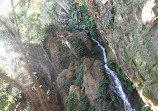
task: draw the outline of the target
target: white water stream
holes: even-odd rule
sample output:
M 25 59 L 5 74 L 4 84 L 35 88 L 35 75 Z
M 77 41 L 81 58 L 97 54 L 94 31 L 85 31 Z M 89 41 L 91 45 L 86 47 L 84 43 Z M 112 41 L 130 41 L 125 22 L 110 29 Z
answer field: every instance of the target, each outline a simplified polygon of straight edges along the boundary
M 111 82 L 114 82 L 115 85 L 113 85 L 114 87 L 114 91 L 117 95 L 118 96 L 119 96 L 124 103 L 124 110 L 127 111 L 135 111 L 135 109 L 132 109 L 130 102 L 129 102 L 127 97 L 123 90 L 121 83 L 117 76 L 117 73 L 111 70 L 107 65 L 107 59 L 105 51 L 105 48 L 96 40 L 92 37 L 91 39 L 98 44 L 98 46 L 102 49 L 104 60 L 105 65 L 104 66 L 106 70 L 106 72 L 110 75 L 111 75 L 113 81 Z

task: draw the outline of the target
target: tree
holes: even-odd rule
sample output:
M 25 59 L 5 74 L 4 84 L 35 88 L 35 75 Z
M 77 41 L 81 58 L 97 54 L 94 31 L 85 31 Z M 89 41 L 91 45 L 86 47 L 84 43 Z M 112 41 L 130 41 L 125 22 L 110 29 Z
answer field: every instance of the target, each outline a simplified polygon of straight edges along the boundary
M 19 26 L 15 9 L 23 0 L 22 0 L 18 3 L 16 4 L 15 5 L 13 0 L 11 0 L 12 13 L 13 19 L 14 20 L 8 20 L 4 17 L 0 16 L 0 22 L 11 36 L 14 42 L 20 50 L 21 54 L 22 54 L 26 69 L 27 69 L 28 73 L 30 76 L 35 86 L 36 94 L 31 91 L 31 90 L 21 85 L 14 80 L 9 77 L 3 73 L 1 71 L 0 76 L 0 78 L 4 80 L 6 81 L 4 82 L 10 83 L 10 84 L 18 89 L 24 93 L 29 98 L 33 105 L 35 110 L 40 111 L 40 110 L 45 111 L 49 111 L 51 110 L 48 103 L 47 99 L 47 95 L 45 93 L 41 88 L 40 85 L 36 79 L 36 78 L 32 71 L 27 57 L 26 50 L 23 45 L 22 42 L 22 36 L 20 32 Z M 40 106 L 42 107 L 39 107 Z

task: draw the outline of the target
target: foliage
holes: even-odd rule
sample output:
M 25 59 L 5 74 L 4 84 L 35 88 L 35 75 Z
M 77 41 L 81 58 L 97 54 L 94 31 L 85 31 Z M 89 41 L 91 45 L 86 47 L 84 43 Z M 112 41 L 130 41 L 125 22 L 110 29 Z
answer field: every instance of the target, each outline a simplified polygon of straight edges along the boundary
M 110 14 L 108 19 L 104 24 L 104 29 L 107 29 L 110 25 L 113 19 L 113 17 L 111 13 Z
M 102 76 L 103 77 L 101 82 L 99 84 L 99 91 L 100 95 L 106 95 L 107 91 L 107 86 L 109 85 L 109 81 L 107 79 L 106 74 L 106 70 L 104 66 L 101 66 L 99 69 L 99 71 Z
M 108 62 L 108 66 L 113 70 L 116 71 L 123 81 L 123 84 L 128 87 L 128 90 L 132 92 L 133 90 L 132 83 L 127 77 L 119 66 L 117 66 L 115 62 L 113 60 L 109 60 Z
M 79 100 L 75 99 L 75 93 L 71 93 L 67 98 L 67 103 L 68 101 L 67 105 L 68 111 L 87 111 L 88 107 L 89 109 L 88 100 L 85 94 L 81 94 Z M 92 109 L 91 111 L 93 111 Z
M 108 80 L 107 80 L 105 76 L 104 76 L 102 80 L 99 84 L 99 91 L 100 95 L 106 95 L 107 91 Z
M 79 7 L 80 6 L 84 5 L 85 1 L 86 0 L 74 0 L 74 3 L 78 3 Z
M 88 108 L 88 100 L 85 94 L 81 94 L 80 96 L 79 103 L 77 109 L 77 111 L 86 111 Z
M 115 70 L 116 65 L 114 60 L 109 60 L 107 64 L 112 70 Z
M 37 1 L 27 0 L 21 3 L 20 8 L 17 14 L 17 18 L 19 23 L 19 27 L 23 42 L 32 43 L 39 43 L 44 39 L 45 35 L 45 28 L 46 27 L 54 22 L 51 16 L 53 15 L 51 14 L 55 12 L 51 10 L 55 7 L 55 1 L 48 1 L 44 3 L 44 1 Z M 48 6 L 50 6 L 49 8 L 45 8 Z M 55 18 L 53 19 L 57 21 Z M 50 32 L 46 34 L 48 35 Z M 50 27 L 49 28 L 50 30 Z M 47 30 L 46 31 L 47 33 Z
M 93 106 L 94 107 L 90 107 L 89 106 L 88 111 L 95 111 L 95 107 Z
M 62 69 L 64 69 L 68 68 L 69 65 L 74 59 L 73 60 L 74 56 L 70 51 L 68 47 L 64 47 L 62 44 L 59 46 L 59 50 L 58 55 L 61 55 L 59 57 L 60 63 L 62 67 Z
M 74 30 L 72 31 L 83 30 L 83 27 L 86 26 L 87 26 L 87 27 L 90 31 L 93 37 L 97 37 L 97 33 L 98 33 L 96 29 L 96 26 L 94 21 L 93 18 L 88 15 L 88 7 L 85 2 L 84 4 L 80 5 L 81 6 L 74 4 L 73 5 L 73 0 L 72 0 L 70 4 L 70 15 L 72 19 L 71 21 L 70 19 L 69 29 Z
M 14 103 L 16 100 L 17 102 L 18 93 L 16 93 L 13 89 L 13 87 L 9 84 L 5 83 L 1 78 L 0 81 L 0 110 L 3 111 L 8 111 L 10 105 Z
M 68 111 L 76 111 L 77 103 L 78 105 L 78 100 L 75 99 L 75 95 L 76 94 L 72 93 L 67 97 L 67 105 Z
M 84 16 L 86 17 L 84 18 L 86 26 L 87 26 L 91 33 L 94 38 L 96 38 L 98 34 L 98 32 L 97 32 L 95 23 L 92 17 L 90 17 L 87 15 L 88 16 Z
M 45 26 L 41 29 L 41 33 L 43 33 L 43 36 L 48 35 L 53 33 L 53 37 L 57 36 L 56 35 L 57 30 L 57 26 L 52 22 L 51 23 L 44 25 Z
M 98 98 L 96 102 L 97 102 L 96 107 L 97 111 L 109 111 L 117 109 L 118 111 L 119 107 L 118 102 L 115 96 L 115 95 L 112 94 L 107 97 L 106 98 L 102 97 Z
M 97 107 L 98 111 L 105 111 L 106 110 L 106 106 L 108 106 L 108 103 L 102 98 L 101 98 L 97 100 L 98 104 Z
M 4 81 L 5 80 L 0 79 L 0 111 L 8 111 L 11 104 L 14 104 L 20 97 L 20 91 L 15 88 L 14 88 L 9 84 Z M 0 68 L 0 73 L 6 74 L 7 75 L 4 71 L 4 69 Z
M 72 44 L 73 47 L 78 56 L 81 57 L 86 56 L 88 52 L 89 52 L 84 43 L 82 39 L 80 38 L 76 40 L 75 43 Z
M 74 84 L 81 87 L 83 83 L 83 77 L 86 72 L 84 72 L 83 67 L 83 65 L 79 66 L 81 67 L 76 71 L 76 79 L 74 83 L 76 83 Z
M 142 106 L 141 109 L 141 111 L 151 111 L 150 107 L 148 107 Z
M 103 76 L 106 74 L 106 70 L 104 66 L 101 66 L 99 70 L 100 74 Z
M 64 81 L 59 85 L 59 89 L 63 90 L 62 89 L 67 92 L 66 93 L 65 95 L 66 95 L 69 93 L 69 89 L 71 85 L 71 84 L 68 80 L 67 81 L 65 77 L 65 81 Z
M 106 111 L 111 110 L 111 106 L 115 104 L 115 107 L 117 107 L 116 109 L 118 109 L 117 104 L 118 104 L 117 100 L 114 94 L 110 93 L 110 95 L 107 91 L 107 90 L 109 83 L 107 75 L 108 76 L 107 74 L 106 76 L 106 70 L 104 66 L 101 66 L 99 69 L 99 71 L 102 76 L 103 77 L 101 82 L 99 84 L 99 89 L 98 91 L 101 96 L 99 96 L 101 97 L 97 99 L 97 106 L 96 106 L 98 111 L 103 111 L 108 110 Z

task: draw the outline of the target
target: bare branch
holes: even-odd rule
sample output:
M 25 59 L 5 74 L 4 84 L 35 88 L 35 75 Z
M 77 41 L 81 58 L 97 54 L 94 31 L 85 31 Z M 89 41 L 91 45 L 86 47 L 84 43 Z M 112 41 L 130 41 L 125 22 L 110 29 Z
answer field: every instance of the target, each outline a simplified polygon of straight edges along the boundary
M 56 0 L 57 3 L 69 14 L 69 8 L 63 0 Z
M 22 0 L 20 1 L 14 6 L 14 11 L 15 9 L 21 2 L 25 1 L 26 0 Z
M 14 87 L 18 89 L 24 93 L 31 101 L 34 107 L 34 109 L 40 109 L 38 108 L 39 106 L 39 102 L 37 96 L 29 89 L 21 85 L 14 80 L 7 76 L 1 72 L 0 73 L 0 78 L 4 80 L 5 80 L 5 82 L 10 84 Z
M 17 36 L 18 38 L 20 34 L 19 29 L 17 19 L 14 8 L 14 4 L 13 0 L 11 0 L 12 13 L 13 13 L 15 25 L 15 29 L 17 33 Z M 20 38 L 17 39 L 22 40 Z
M 28 72 L 28 73 L 33 81 L 35 85 L 36 90 L 38 97 L 39 100 L 41 104 L 43 111 L 50 111 L 50 107 L 48 105 L 46 95 L 42 89 L 41 88 L 37 80 L 36 79 L 36 78 L 31 69 L 31 67 L 28 60 L 25 49 L 24 48 L 21 42 L 21 36 L 19 30 L 18 23 L 16 15 L 14 8 L 14 4 L 13 0 L 11 0 L 12 11 L 15 23 L 15 27 L 14 25 L 16 31 L 14 32 L 16 33 L 13 33 L 13 29 L 11 30 L 9 26 L 8 26 L 6 22 L 4 22 L 0 17 L 0 23 L 4 26 L 14 39 L 15 39 L 16 43 L 20 49 L 23 56 L 26 68 Z M 1 75 L 1 77 L 5 77 L 3 76 Z
M 7 27 L 9 26 L 5 23 L 7 22 L 4 22 L 1 18 L 3 17 L 0 17 L 0 22 L 6 29 L 12 37 L 16 37 L 15 36 L 14 32 L 9 28 L 11 27 Z
M 33 100 L 34 102 L 35 100 L 36 99 L 31 96 L 37 97 L 32 93 L 32 91 L 27 88 L 26 88 L 18 83 L 14 80 L 4 74 L 3 75 L 0 71 L 0 78 L 4 80 L 5 80 L 5 82 L 10 84 L 21 91 L 29 97 L 29 99 Z

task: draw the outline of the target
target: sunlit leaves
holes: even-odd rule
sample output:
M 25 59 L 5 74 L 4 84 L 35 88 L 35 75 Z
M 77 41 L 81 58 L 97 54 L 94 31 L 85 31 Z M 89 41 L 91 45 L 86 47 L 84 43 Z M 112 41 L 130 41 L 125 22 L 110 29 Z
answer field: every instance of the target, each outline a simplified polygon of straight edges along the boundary
M 19 99 L 20 94 L 19 90 L 18 90 L 14 88 L 9 84 L 5 83 L 1 78 L 0 81 L 0 111 L 8 111 L 9 107 L 9 105 L 10 105 L 14 103 L 15 103 L 16 100 L 17 102 L 18 97 Z

